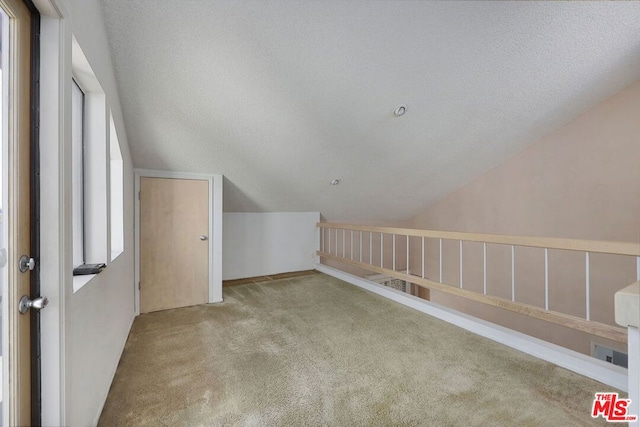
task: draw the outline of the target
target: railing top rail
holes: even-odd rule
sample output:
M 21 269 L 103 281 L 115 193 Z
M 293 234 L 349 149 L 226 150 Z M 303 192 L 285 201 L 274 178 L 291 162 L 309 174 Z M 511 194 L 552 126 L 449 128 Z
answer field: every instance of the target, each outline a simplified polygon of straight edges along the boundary
M 404 235 L 416 237 L 437 238 L 449 240 L 458 240 L 489 243 L 519 246 L 533 247 L 609 254 L 633 256 L 640 256 L 640 243 L 613 241 L 605 241 L 542 237 L 476 233 L 443 231 L 390 227 L 366 226 L 337 223 L 317 223 L 317 227 L 322 228 L 343 229 L 368 232 Z

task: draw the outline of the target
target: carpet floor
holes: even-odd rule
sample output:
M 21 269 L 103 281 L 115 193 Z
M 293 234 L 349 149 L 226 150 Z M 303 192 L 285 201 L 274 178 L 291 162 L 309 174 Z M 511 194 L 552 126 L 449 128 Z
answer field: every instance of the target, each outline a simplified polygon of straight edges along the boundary
M 481 337 L 328 276 L 316 275 L 225 288 L 224 302 L 146 314 L 136 317 L 100 420 L 99 426 L 391 426 L 565 426 L 604 425 L 604 419 L 591 419 L 590 412 L 595 391 L 617 391 L 582 376 Z

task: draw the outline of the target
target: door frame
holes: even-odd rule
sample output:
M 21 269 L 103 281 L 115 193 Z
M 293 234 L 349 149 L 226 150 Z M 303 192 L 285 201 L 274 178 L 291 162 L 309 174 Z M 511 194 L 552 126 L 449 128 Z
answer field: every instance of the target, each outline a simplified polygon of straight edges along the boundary
M 134 195 L 135 216 L 134 221 L 135 245 L 135 281 L 134 285 L 135 315 L 140 315 L 140 200 L 139 195 L 141 177 L 173 179 L 198 180 L 208 181 L 209 185 L 209 269 L 208 303 L 217 303 L 223 301 L 222 294 L 222 223 L 223 219 L 222 210 L 223 176 L 219 174 L 201 174 L 139 169 L 134 169 L 135 190 Z

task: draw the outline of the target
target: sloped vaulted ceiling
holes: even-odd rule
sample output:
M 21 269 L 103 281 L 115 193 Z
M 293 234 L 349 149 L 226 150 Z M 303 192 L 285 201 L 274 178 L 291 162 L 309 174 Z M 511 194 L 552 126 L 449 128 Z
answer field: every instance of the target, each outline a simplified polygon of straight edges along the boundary
M 640 2 L 469 2 L 320 1 L 104 0 L 105 20 L 135 167 L 190 172 L 225 174 L 224 211 L 321 211 L 328 220 L 404 219 L 511 156 L 550 131 L 640 78 Z M 394 117 L 392 113 L 398 103 L 409 107 L 404 117 Z M 334 177 L 342 180 L 339 186 L 328 185 Z

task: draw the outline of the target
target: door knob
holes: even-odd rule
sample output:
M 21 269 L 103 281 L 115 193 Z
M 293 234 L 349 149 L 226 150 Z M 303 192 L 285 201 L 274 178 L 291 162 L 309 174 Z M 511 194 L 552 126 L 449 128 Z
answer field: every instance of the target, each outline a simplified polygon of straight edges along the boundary
M 24 295 L 21 299 L 19 303 L 19 310 L 21 314 L 26 314 L 30 308 L 37 309 L 35 310 L 40 310 L 47 306 L 48 302 L 49 302 L 47 297 L 41 297 L 31 300 L 28 296 Z
M 209 238 L 205 235 L 200 235 L 200 240 L 204 241 L 208 239 Z

